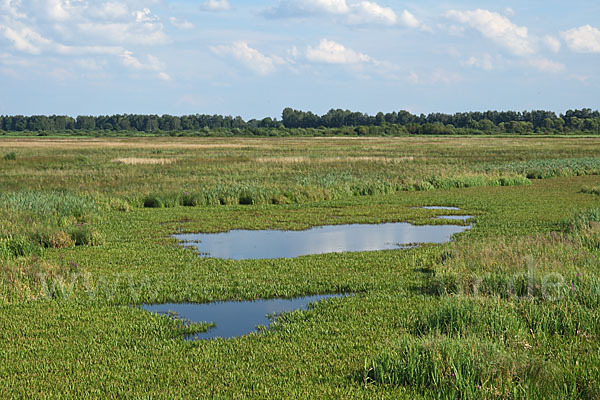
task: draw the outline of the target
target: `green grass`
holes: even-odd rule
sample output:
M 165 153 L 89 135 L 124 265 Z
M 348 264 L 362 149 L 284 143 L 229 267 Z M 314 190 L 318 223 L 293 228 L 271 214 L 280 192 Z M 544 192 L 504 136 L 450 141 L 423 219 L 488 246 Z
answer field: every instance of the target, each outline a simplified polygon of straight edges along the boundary
M 582 189 L 582 193 L 584 193 L 596 195 L 600 195 L 600 186 L 597 186 L 593 187 L 587 187 Z
M 7 152 L 9 153 L 5 153 L 3 157 L 3 160 L 8 161 L 12 161 L 16 160 L 17 156 L 17 153 L 15 152 Z
M 600 146 L 600 139 L 481 138 L 244 140 L 180 139 L 169 141 L 153 139 L 90 143 L 84 139 L 67 143 L 38 139 L 14 149 L 11 140 L 0 141 L 7 151 L 18 151 L 19 157 L 0 170 L 0 398 L 39 397 L 311 398 L 452 399 L 597 399 L 600 395 L 600 255 L 597 198 L 582 190 L 600 185 L 600 177 L 593 174 L 564 174 L 546 179 L 526 180 L 524 172 L 483 170 L 486 166 L 528 161 L 590 159 Z M 177 232 L 219 232 L 234 229 L 305 229 L 315 225 L 409 221 L 416 224 L 447 224 L 434 216 L 472 214 L 476 225 L 445 245 L 428 245 L 407 250 L 315 255 L 289 259 L 235 261 L 200 258 L 191 250 L 181 249 L 171 235 Z M 190 342 L 183 338 L 210 327 L 145 312 L 137 307 L 144 303 L 217 301 L 299 296 L 320 293 L 355 293 L 316 304 L 308 310 L 282 314 L 269 330 L 234 339 Z M 176 158 L 169 164 L 117 164 L 114 158 Z M 416 207 L 427 205 L 457 206 L 461 211 L 428 210 Z M 401 185 L 419 183 L 428 190 L 407 190 Z
M 506 173 L 508 172 L 521 175 L 533 179 L 545 179 L 560 176 L 569 176 L 596 175 L 600 174 L 600 158 L 585 157 L 585 158 L 553 159 L 542 159 L 503 163 L 501 164 L 488 164 L 482 167 L 484 171 L 498 171 Z

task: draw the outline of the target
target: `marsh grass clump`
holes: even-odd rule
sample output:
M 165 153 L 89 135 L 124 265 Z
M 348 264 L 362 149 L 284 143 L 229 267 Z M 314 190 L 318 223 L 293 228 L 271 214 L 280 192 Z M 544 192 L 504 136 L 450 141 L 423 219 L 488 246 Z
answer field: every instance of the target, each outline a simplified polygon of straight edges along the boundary
M 90 227 L 90 226 L 84 224 L 82 225 L 77 225 L 71 228 L 69 232 L 71 238 L 75 245 L 95 246 L 99 246 L 105 244 L 105 238 L 101 234 Z
M 511 398 L 517 392 L 526 396 L 549 396 L 566 389 L 561 386 L 568 383 L 557 368 L 547 361 L 523 351 L 508 349 L 498 344 L 471 337 L 457 339 L 441 336 L 418 338 L 404 335 L 393 349 L 384 352 L 364 364 L 363 381 L 380 384 L 413 388 L 425 395 L 429 394 L 442 399 L 498 399 Z
M 600 317 L 594 308 L 589 308 L 581 304 L 574 298 L 566 298 L 561 301 L 555 302 L 545 302 L 525 301 L 520 303 L 517 308 L 523 319 L 526 323 L 529 330 L 533 335 L 549 337 L 556 336 L 573 338 L 577 337 L 581 340 L 597 340 L 600 336 Z
M 586 187 L 581 190 L 582 193 L 590 194 L 595 195 L 600 195 L 600 186 L 595 186 L 591 187 Z
M 90 274 L 81 271 L 78 263 L 71 259 L 58 262 L 52 262 L 45 260 L 41 257 L 22 257 L 17 259 L 5 260 L 0 259 L 0 303 L 12 304 L 44 300 L 68 299 L 79 294 L 85 293 L 96 284 Z
M 600 208 L 591 208 L 576 212 L 571 218 L 563 222 L 567 234 L 573 241 L 578 243 L 579 245 L 592 251 L 600 249 Z
M 517 161 L 502 163 L 491 163 L 481 166 L 480 169 L 487 172 L 510 172 L 521 175 L 531 179 L 544 179 L 556 177 L 581 176 L 588 175 L 596 175 L 600 174 L 600 158 L 588 157 L 580 158 L 552 159 L 537 159 L 525 161 Z
M 148 208 L 162 208 L 164 207 L 164 203 L 163 199 L 159 195 L 153 194 L 146 196 L 143 200 L 143 207 Z
M 472 187 L 501 186 L 509 186 L 528 185 L 532 183 L 525 177 L 521 175 L 501 175 L 499 176 L 483 174 L 475 174 L 469 175 L 432 178 L 430 182 L 434 188 L 439 189 L 467 188 Z
M 501 337 L 514 337 L 525 331 L 526 326 L 514 309 L 508 305 L 496 299 L 455 298 L 447 297 L 441 299 L 440 303 L 435 303 L 434 307 L 427 309 L 416 315 L 412 322 L 412 333 L 417 336 L 440 335 L 464 337 L 476 334 L 480 337 L 494 338 Z
M 69 233 L 63 230 L 58 230 L 51 228 L 41 229 L 34 235 L 35 242 L 39 243 L 42 247 L 51 248 L 67 248 L 72 247 L 76 245 L 75 241 Z
M 323 176 L 315 175 L 304 176 L 284 187 L 273 185 L 266 185 L 261 182 L 253 182 L 226 184 L 221 183 L 211 186 L 204 186 L 200 189 L 181 192 L 162 192 L 149 194 L 141 197 L 141 201 L 132 202 L 146 208 L 161 208 L 181 206 L 186 207 L 192 207 L 218 205 L 238 205 L 301 204 L 354 197 L 386 195 L 406 191 L 424 191 L 487 186 L 502 186 L 525 185 L 530 184 L 529 180 L 521 176 L 473 175 L 442 177 L 436 177 L 424 179 L 406 179 L 394 180 L 384 177 L 361 179 L 349 173 L 329 173 Z
M 80 195 L 69 192 L 57 191 L 44 192 L 36 191 L 26 191 L 24 192 L 8 192 L 0 193 L 0 207 L 15 212 L 25 212 L 34 216 L 49 218 L 73 217 L 77 219 L 82 219 L 87 216 L 91 216 L 99 211 L 94 199 L 90 196 Z
M 4 154 L 3 156 L 3 160 L 8 161 L 15 161 L 17 158 L 17 153 L 13 151 L 14 152 L 9 152 Z
M 0 238 L 0 258 L 5 258 L 3 259 L 18 257 L 28 257 L 40 255 L 41 251 L 40 247 L 27 238 L 22 236 L 9 236 L 5 238 Z
M 592 229 L 593 230 L 600 230 L 600 208 L 591 208 L 589 209 L 581 210 L 577 212 L 563 224 L 568 232 L 580 232 Z
M 91 228 L 91 224 L 98 220 L 98 216 L 106 207 L 99 205 L 94 196 L 78 195 L 68 192 L 55 191 L 47 192 L 28 192 L 5 192 L 0 194 L 0 253 L 5 257 L 27 257 L 40 254 L 42 248 L 65 248 L 83 244 L 90 245 L 98 245 L 103 243 L 102 236 Z

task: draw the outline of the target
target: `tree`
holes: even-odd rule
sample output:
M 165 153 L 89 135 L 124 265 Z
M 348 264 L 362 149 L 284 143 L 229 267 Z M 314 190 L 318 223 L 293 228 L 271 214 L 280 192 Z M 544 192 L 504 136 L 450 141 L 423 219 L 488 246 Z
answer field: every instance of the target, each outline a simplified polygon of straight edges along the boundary
M 76 127 L 77 129 L 86 130 L 92 130 L 96 128 L 96 121 L 95 117 L 89 116 L 78 116 L 76 120 Z

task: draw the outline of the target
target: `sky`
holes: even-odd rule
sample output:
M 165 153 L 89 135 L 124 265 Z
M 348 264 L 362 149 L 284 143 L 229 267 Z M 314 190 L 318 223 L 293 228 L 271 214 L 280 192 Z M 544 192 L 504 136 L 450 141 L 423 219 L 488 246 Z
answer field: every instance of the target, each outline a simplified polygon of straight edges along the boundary
M 170 114 L 174 115 L 201 114 L 239 115 L 246 119 L 281 116 L 283 108 L 288 107 L 323 114 L 333 107 L 371 113 L 407 110 L 414 113 L 541 109 L 559 112 L 579 108 L 600 109 L 600 2 L 585 0 L 558 1 L 554 0 L 477 1 L 445 0 L 400 1 L 388 0 L 265 0 L 255 1 L 221 0 L 123 0 L 119 1 L 67 0 L 0 0 L 0 115 L 37 115 Z

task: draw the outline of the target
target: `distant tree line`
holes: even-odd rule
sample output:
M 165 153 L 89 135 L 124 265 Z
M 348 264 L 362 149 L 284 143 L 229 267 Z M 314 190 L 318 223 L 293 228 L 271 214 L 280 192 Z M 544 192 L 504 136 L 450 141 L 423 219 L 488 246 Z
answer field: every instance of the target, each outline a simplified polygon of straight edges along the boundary
M 360 135 L 445 134 L 558 134 L 579 132 L 600 134 L 600 112 L 589 109 L 571 110 L 559 115 L 553 112 L 540 110 L 516 112 L 505 111 L 468 112 L 451 114 L 435 113 L 415 115 L 407 111 L 384 113 L 380 112 L 373 116 L 363 113 L 339 109 L 333 109 L 321 116 L 310 112 L 284 108 L 281 120 L 271 118 L 244 120 L 240 117 L 201 114 L 180 116 L 164 115 L 145 115 L 129 114 L 106 116 L 79 116 L 75 118 L 62 115 L 0 116 L 0 132 L 41 132 L 48 134 L 55 132 L 77 133 L 94 132 L 134 132 L 160 134 L 208 135 L 212 134 L 235 135 L 307 135 L 330 134 Z
M 571 110 L 559 115 L 553 112 L 539 110 L 518 112 L 512 111 L 467 112 L 451 114 L 435 113 L 415 115 L 405 111 L 386 113 L 379 112 L 375 116 L 341 109 L 333 110 L 322 116 L 318 116 L 312 113 L 285 108 L 282 115 L 282 122 L 285 127 L 292 128 L 315 128 L 321 126 L 329 128 L 368 126 L 401 125 L 409 134 L 448 134 L 457 133 L 456 130 L 479 131 L 485 133 L 514 133 L 518 134 L 529 133 L 587 131 L 600 134 L 600 112 L 589 109 Z

